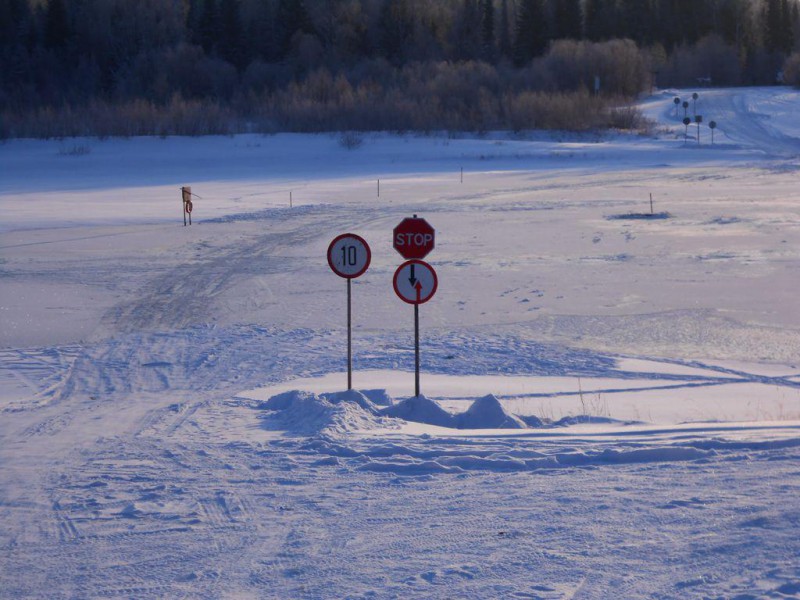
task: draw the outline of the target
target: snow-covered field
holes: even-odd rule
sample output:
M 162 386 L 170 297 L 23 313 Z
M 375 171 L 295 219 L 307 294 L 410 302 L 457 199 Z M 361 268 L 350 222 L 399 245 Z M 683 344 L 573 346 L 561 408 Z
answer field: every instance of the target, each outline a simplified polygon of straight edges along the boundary
M 360 147 L 347 150 L 337 136 L 287 135 L 184 139 L 10 141 L 0 145 L 0 598 L 800 598 L 800 93 L 786 88 L 698 90 L 703 126 L 684 129 L 672 97 L 690 98 L 692 90 L 658 92 L 642 104 L 656 124 L 653 135 L 402 136 L 366 135 Z M 391 279 L 402 258 L 392 249 L 391 228 L 416 213 L 436 227 L 436 248 L 427 258 L 440 275 L 437 296 L 421 307 L 422 397 L 414 398 L 413 309 L 394 295 Z M 324 254 L 331 239 L 348 230 L 372 245 L 372 267 L 353 284 L 354 389 L 346 388 L 346 285 L 330 271 Z M 182 226 L 180 185 L 196 193 L 192 227 Z M 718 122 L 713 144 L 707 122 Z

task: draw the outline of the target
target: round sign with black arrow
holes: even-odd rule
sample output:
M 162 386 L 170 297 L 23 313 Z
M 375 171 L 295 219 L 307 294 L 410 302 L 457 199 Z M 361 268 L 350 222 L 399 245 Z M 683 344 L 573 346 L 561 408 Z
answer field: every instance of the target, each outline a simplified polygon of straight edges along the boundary
M 434 268 L 423 260 L 408 260 L 399 266 L 394 275 L 393 283 L 395 292 L 402 301 L 417 305 L 425 303 L 433 297 L 438 287 L 438 279 Z

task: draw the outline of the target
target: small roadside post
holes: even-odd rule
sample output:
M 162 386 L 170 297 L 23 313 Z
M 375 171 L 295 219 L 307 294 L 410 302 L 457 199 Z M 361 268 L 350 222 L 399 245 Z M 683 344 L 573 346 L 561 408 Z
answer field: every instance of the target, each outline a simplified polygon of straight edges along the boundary
M 333 239 L 328 248 L 327 255 L 328 264 L 335 274 L 347 280 L 347 387 L 348 391 L 352 389 L 352 335 L 351 280 L 364 274 L 370 265 L 371 259 L 371 249 L 365 240 L 359 236 L 351 233 L 344 233 Z
M 415 354 L 415 396 L 420 396 L 419 305 L 431 300 L 438 287 L 438 277 L 432 266 L 421 260 L 435 248 L 435 230 L 425 219 L 419 218 L 416 214 L 411 218 L 405 218 L 393 229 L 393 246 L 407 261 L 400 265 L 394 274 L 393 285 L 396 295 L 403 301 L 414 306 Z
M 187 224 L 187 214 L 188 216 L 188 224 L 191 225 L 191 216 L 193 205 L 191 199 L 192 194 L 190 186 L 183 186 L 181 189 L 182 193 L 183 213 L 184 226 L 188 225 Z

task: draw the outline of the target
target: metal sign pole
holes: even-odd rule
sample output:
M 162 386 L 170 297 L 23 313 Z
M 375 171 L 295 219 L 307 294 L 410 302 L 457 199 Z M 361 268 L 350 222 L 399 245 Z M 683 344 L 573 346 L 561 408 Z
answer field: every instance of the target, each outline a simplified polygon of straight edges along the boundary
M 348 374 L 348 391 L 352 389 L 352 343 L 351 322 L 352 318 L 351 303 L 351 279 L 347 278 L 347 352 Z
M 420 396 L 420 359 L 419 336 L 419 304 L 414 304 L 415 334 L 415 396 Z
M 347 279 L 347 389 L 352 391 L 352 286 L 351 279 L 361 276 L 368 269 L 371 259 L 371 253 L 368 243 L 362 238 L 354 234 L 348 233 L 338 236 L 329 244 L 327 255 L 328 263 L 331 269 L 339 276 Z

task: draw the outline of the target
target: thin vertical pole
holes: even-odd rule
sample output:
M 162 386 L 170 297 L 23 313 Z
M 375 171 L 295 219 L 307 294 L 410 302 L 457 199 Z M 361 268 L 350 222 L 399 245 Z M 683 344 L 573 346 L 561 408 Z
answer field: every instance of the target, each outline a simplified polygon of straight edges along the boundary
M 460 182 L 463 183 L 463 167 L 461 167 L 461 171 Z
M 348 391 L 352 389 L 352 346 L 351 323 L 352 312 L 351 309 L 351 280 L 349 277 L 347 280 L 347 360 L 348 376 L 347 387 Z
M 292 208 L 292 191 L 290 191 L 290 208 Z
M 420 359 L 419 336 L 419 305 L 414 303 L 415 333 L 415 396 L 420 396 Z
M 377 197 L 380 197 L 380 179 L 378 179 L 377 182 Z
M 650 204 L 651 214 L 653 214 L 653 204 L 652 193 L 650 193 Z

